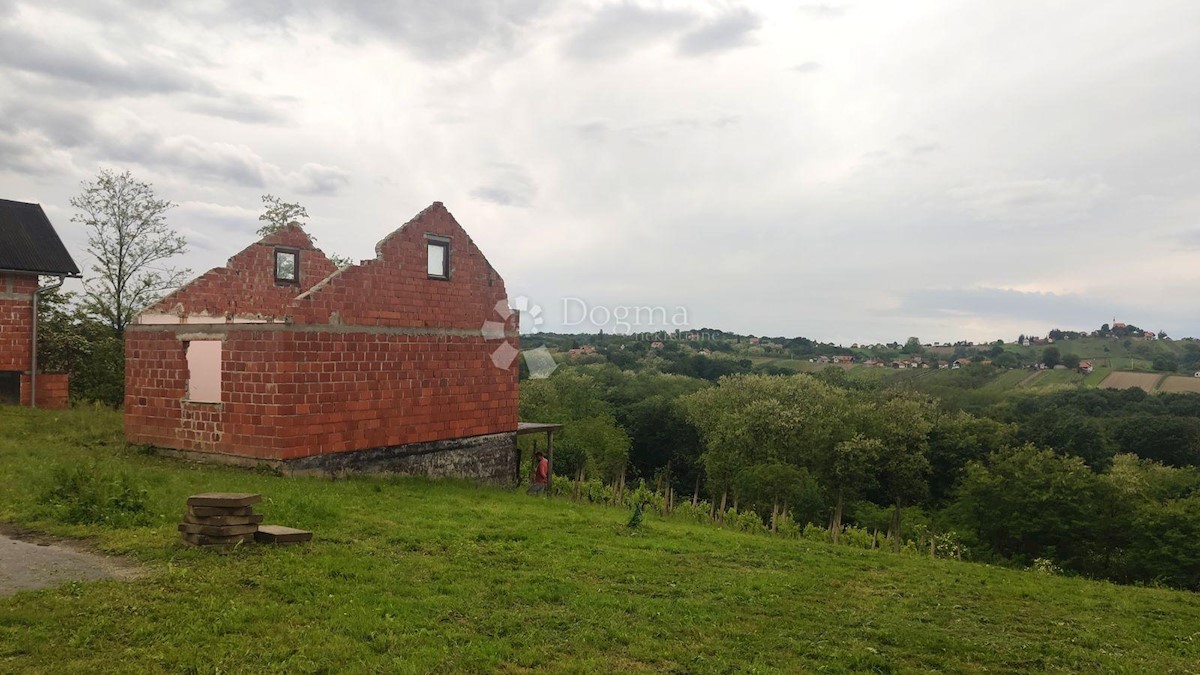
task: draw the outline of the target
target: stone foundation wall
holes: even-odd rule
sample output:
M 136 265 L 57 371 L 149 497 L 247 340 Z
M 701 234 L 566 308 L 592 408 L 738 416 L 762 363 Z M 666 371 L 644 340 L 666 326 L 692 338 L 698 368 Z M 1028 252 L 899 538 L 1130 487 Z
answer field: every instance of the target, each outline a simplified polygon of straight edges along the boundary
M 286 474 L 295 475 L 317 474 L 338 476 L 349 474 L 391 473 L 439 478 L 447 477 L 468 479 L 490 484 L 511 485 L 517 483 L 519 456 L 515 434 L 503 433 L 464 438 L 311 456 L 283 461 L 279 465 Z

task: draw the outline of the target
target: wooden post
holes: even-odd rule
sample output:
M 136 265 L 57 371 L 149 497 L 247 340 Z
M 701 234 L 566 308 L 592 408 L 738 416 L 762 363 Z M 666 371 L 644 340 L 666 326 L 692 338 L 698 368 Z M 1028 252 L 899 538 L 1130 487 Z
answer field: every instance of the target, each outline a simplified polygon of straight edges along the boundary
M 554 459 L 553 430 L 547 431 L 547 454 L 548 464 L 547 487 L 547 493 L 549 493 L 552 486 L 554 471 Z

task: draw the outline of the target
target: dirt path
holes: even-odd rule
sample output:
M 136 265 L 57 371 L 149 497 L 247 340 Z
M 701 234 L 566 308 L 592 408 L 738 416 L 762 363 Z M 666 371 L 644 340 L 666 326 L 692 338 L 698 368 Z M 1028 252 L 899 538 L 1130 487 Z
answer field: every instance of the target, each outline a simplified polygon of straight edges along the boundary
M 1043 373 L 1048 371 L 1035 371 L 1028 376 L 1022 379 L 1017 385 L 1017 387 L 1024 387 L 1029 385 L 1037 378 Z
M 72 581 L 91 581 L 105 579 L 130 579 L 138 576 L 138 570 L 126 561 L 91 553 L 64 543 L 47 540 L 27 541 L 13 538 L 0 532 L 0 596 L 10 595 L 27 590 L 56 586 Z

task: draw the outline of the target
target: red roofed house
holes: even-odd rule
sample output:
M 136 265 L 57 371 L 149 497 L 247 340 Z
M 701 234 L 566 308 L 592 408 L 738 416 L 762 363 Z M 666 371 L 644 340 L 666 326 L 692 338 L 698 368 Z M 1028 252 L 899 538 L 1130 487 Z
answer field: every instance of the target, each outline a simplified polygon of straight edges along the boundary
M 296 223 L 255 243 L 141 313 L 126 334 L 125 430 L 128 441 L 172 450 L 192 458 L 243 464 L 268 464 L 289 472 L 390 471 L 438 476 L 453 475 L 497 482 L 511 482 L 517 474 L 518 316 L 508 308 L 504 282 L 443 204 L 436 202 L 376 245 L 376 258 L 339 270 Z
M 36 317 L 39 294 L 62 285 L 64 277 L 81 277 L 80 272 L 40 205 L 0 199 L 0 404 L 53 408 L 62 408 L 68 405 L 68 374 L 39 372 L 36 349 L 37 337 Z M 41 276 L 58 276 L 58 281 L 43 287 L 38 284 Z

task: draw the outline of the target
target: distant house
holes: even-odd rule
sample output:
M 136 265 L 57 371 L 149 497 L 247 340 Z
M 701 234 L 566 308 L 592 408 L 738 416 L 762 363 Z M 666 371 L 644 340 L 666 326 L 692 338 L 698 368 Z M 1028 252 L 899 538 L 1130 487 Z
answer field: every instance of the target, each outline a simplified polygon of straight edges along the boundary
M 885 365 L 883 361 L 874 358 L 870 358 L 863 363 L 864 366 L 869 367 L 879 367 Z
M 824 355 L 820 355 L 822 356 L 817 357 L 817 362 L 823 364 L 830 363 L 831 360 L 830 357 Z
M 1078 368 L 1081 373 L 1088 374 L 1092 373 L 1094 369 L 1093 362 L 1084 360 L 1085 361 L 1080 361 Z
M 838 355 L 831 358 L 834 363 L 854 363 L 855 357 L 851 355 Z
M 1111 327 L 1114 330 L 1123 329 L 1127 328 L 1127 324 L 1123 322 L 1114 322 Z
M 750 337 L 749 339 L 749 343 L 755 345 L 760 344 L 761 340 L 757 337 Z
M 949 368 L 949 362 L 944 360 L 939 360 L 937 363 L 938 368 L 941 369 L 945 369 Z
M 663 342 L 659 341 L 655 341 L 650 344 L 651 349 L 660 349 L 664 346 Z
M 953 361 L 951 365 L 951 369 L 958 369 L 965 366 L 970 365 L 971 361 L 967 358 L 960 358 Z

